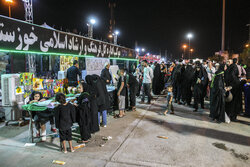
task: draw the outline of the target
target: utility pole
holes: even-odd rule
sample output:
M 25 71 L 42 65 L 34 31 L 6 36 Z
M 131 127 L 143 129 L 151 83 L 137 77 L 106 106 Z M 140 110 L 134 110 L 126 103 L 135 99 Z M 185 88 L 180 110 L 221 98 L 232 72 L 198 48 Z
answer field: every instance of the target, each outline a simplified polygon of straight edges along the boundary
M 89 38 L 93 38 L 93 24 L 89 23 L 87 24 L 88 28 L 88 36 Z
M 223 0 L 223 9 L 222 13 L 223 11 L 222 16 L 222 36 L 221 51 L 224 52 L 225 50 L 225 4 L 226 4 L 225 0 Z

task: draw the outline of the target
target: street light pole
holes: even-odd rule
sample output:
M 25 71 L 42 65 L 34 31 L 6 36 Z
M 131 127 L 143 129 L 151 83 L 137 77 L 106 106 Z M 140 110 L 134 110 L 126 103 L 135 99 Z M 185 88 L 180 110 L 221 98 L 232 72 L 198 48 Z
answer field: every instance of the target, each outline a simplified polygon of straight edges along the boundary
M 9 16 L 11 19 L 11 7 L 9 3 Z
M 247 24 L 247 25 L 249 28 L 249 39 L 248 43 L 250 43 L 250 24 Z
M 117 45 L 117 37 L 118 37 L 115 33 L 114 35 L 114 44 Z
M 6 4 L 7 2 L 9 6 L 9 17 L 11 17 L 11 5 L 13 2 L 13 0 L 5 0 Z
M 189 60 L 191 55 L 191 53 L 190 55 L 191 43 L 191 39 L 193 36 L 190 32 L 187 36 L 187 37 L 189 40 L 189 47 L 188 45 L 189 51 Z
M 194 49 L 190 49 L 190 52 L 192 58 L 192 54 L 194 50 Z M 189 57 L 189 59 L 190 59 L 190 58 Z
M 87 24 L 88 28 L 88 36 L 89 38 L 93 38 L 93 25 L 89 23 Z
M 115 31 L 114 36 L 114 44 L 117 45 L 117 41 L 119 33 L 119 31 Z
M 189 50 L 191 49 L 191 45 L 190 38 L 189 39 Z M 191 51 L 189 51 L 189 58 L 190 60 L 191 55 Z
M 224 52 L 225 48 L 225 0 L 223 0 L 223 7 L 222 22 L 222 40 L 221 47 L 221 51 Z
M 185 44 L 181 47 L 183 47 L 183 52 L 184 50 L 183 54 L 183 58 L 185 58 L 185 51 L 187 47 L 187 45 Z
M 88 29 L 88 36 L 89 38 L 93 38 L 93 26 L 96 22 L 96 20 L 94 19 L 90 19 L 89 23 L 87 23 Z

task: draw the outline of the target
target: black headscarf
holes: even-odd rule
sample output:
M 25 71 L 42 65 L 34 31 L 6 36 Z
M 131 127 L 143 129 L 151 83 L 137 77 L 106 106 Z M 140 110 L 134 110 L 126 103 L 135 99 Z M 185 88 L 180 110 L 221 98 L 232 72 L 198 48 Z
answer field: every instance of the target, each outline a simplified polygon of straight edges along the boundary
M 226 70 L 224 70 L 225 68 L 225 64 L 220 64 L 218 69 L 215 74 L 221 73 L 222 72 Z

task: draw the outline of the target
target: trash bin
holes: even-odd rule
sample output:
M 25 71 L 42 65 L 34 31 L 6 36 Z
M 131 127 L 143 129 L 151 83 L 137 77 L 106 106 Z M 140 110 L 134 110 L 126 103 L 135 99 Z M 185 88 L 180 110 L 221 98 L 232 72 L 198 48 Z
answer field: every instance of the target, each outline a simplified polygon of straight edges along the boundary
M 250 83 L 246 83 L 244 86 L 244 90 L 245 100 L 245 114 L 243 115 L 250 117 Z

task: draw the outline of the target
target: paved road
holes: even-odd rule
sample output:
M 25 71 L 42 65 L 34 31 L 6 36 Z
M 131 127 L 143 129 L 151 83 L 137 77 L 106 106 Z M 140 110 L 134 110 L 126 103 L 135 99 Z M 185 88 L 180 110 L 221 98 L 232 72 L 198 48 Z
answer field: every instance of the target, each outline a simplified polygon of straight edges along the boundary
M 101 128 L 101 131 L 93 135 L 92 140 L 86 147 L 78 150 L 74 153 L 70 153 L 64 154 L 58 151 L 59 140 L 56 138 L 52 140 L 48 139 L 46 143 L 39 143 L 34 147 L 24 147 L 28 135 L 27 126 L 23 127 L 6 127 L 0 128 L 0 166 L 21 167 L 35 166 L 38 167 L 59 166 L 52 164 L 52 160 L 58 160 L 65 161 L 67 166 L 73 167 L 78 166 L 104 166 L 108 167 L 147 166 L 210 166 L 223 166 L 230 167 L 236 166 L 245 167 L 250 166 L 250 119 L 240 117 L 241 122 L 226 124 L 225 123 L 219 124 L 210 122 L 207 110 L 201 110 L 197 113 L 193 113 L 191 107 L 175 105 L 176 110 L 175 115 L 162 115 L 166 103 L 164 98 L 160 98 L 151 105 L 139 105 L 136 112 L 127 113 L 126 117 L 119 119 L 115 119 L 109 116 L 109 123 L 107 128 Z M 106 141 L 101 140 L 103 136 L 112 136 L 112 140 Z M 165 136 L 169 139 L 161 139 L 156 136 Z

